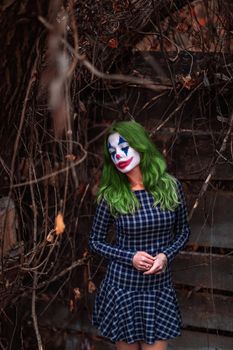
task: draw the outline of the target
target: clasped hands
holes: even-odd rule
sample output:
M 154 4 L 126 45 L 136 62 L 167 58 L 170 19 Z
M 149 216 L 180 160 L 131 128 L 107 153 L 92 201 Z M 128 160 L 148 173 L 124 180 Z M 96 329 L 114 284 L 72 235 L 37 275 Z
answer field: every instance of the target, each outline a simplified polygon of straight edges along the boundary
M 138 251 L 134 256 L 132 260 L 132 263 L 135 268 L 140 271 L 146 271 L 142 274 L 147 275 L 158 274 L 162 273 L 166 269 L 167 263 L 167 258 L 165 254 L 164 253 L 160 253 L 158 254 L 154 257 L 146 252 L 142 251 Z

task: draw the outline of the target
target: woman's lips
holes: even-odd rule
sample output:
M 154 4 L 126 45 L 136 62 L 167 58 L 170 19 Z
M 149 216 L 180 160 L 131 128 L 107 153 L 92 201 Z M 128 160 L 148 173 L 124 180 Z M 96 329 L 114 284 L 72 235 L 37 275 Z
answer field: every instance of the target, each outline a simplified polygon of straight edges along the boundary
M 128 166 L 131 162 L 133 158 L 132 156 L 129 160 L 125 161 L 121 161 L 116 164 L 117 167 L 121 169 L 123 169 Z

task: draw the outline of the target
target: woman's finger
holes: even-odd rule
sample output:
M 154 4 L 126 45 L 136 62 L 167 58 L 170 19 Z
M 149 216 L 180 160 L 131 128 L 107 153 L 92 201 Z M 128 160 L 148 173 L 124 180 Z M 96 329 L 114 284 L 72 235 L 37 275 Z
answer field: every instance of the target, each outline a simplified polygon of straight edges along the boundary
M 157 258 L 155 257 L 154 257 L 146 252 L 142 252 L 142 255 L 147 258 L 152 259 L 153 261 Z
M 148 258 L 144 258 L 142 261 L 143 264 L 148 264 L 153 265 L 154 262 L 155 261 Z
M 150 274 L 155 274 L 163 271 L 163 265 L 162 267 L 161 263 L 159 263 L 155 262 L 151 268 L 152 269 L 150 269 L 143 274 L 149 275 Z
M 151 269 L 146 271 L 142 274 L 146 275 L 150 275 L 155 273 L 151 272 Z
M 152 257 L 151 255 L 146 252 L 142 251 L 140 251 L 136 253 L 133 258 L 133 266 L 139 270 L 142 271 L 146 271 L 152 267 L 156 258 Z
M 150 269 L 151 269 L 152 265 L 153 264 L 147 264 L 143 263 L 142 265 L 142 263 L 138 266 L 141 266 L 139 267 L 145 271 L 146 269 L 146 271 Z
M 154 266 L 153 265 L 150 269 L 143 273 L 146 275 L 154 274 L 156 267 Z

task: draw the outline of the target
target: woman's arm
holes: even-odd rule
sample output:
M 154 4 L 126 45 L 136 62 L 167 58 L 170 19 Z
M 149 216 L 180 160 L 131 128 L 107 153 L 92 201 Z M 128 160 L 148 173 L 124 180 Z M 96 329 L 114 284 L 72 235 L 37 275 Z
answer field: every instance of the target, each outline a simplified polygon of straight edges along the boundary
M 174 238 L 172 244 L 160 253 L 164 253 L 167 257 L 168 261 L 169 264 L 171 262 L 176 255 L 182 248 L 188 240 L 190 235 L 190 227 L 188 221 L 188 216 L 186 202 L 184 194 L 181 183 L 177 180 L 178 186 L 178 195 L 180 200 L 180 204 L 176 210 L 176 218 L 174 230 Z
M 105 241 L 110 225 L 113 223 L 114 219 L 110 212 L 107 204 L 105 200 L 101 200 L 97 207 L 94 219 L 91 230 L 89 241 L 89 245 L 92 250 L 97 253 L 105 257 L 105 258 L 116 259 L 125 264 L 132 266 L 132 261 L 133 257 L 136 252 L 135 251 L 125 250 L 109 244 Z

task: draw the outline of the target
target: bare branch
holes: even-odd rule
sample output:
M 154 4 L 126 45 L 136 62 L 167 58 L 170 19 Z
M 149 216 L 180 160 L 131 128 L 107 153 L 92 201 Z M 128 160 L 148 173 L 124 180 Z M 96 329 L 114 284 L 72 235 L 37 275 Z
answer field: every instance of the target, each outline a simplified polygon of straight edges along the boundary
M 141 86 L 148 89 L 158 92 L 158 91 L 167 90 L 167 91 L 172 90 L 172 87 L 158 84 L 154 84 L 153 81 L 146 79 L 140 79 L 130 76 L 128 76 L 120 74 L 108 74 L 101 72 L 97 69 L 88 61 L 84 55 L 81 55 L 77 52 L 74 49 L 68 42 L 61 37 L 60 39 L 62 43 L 66 45 L 69 50 L 80 62 L 82 64 L 94 75 L 102 79 L 119 81 L 128 83 Z M 41 22 L 48 30 L 53 31 L 54 29 L 52 25 L 46 21 L 46 19 L 40 16 L 38 18 Z

